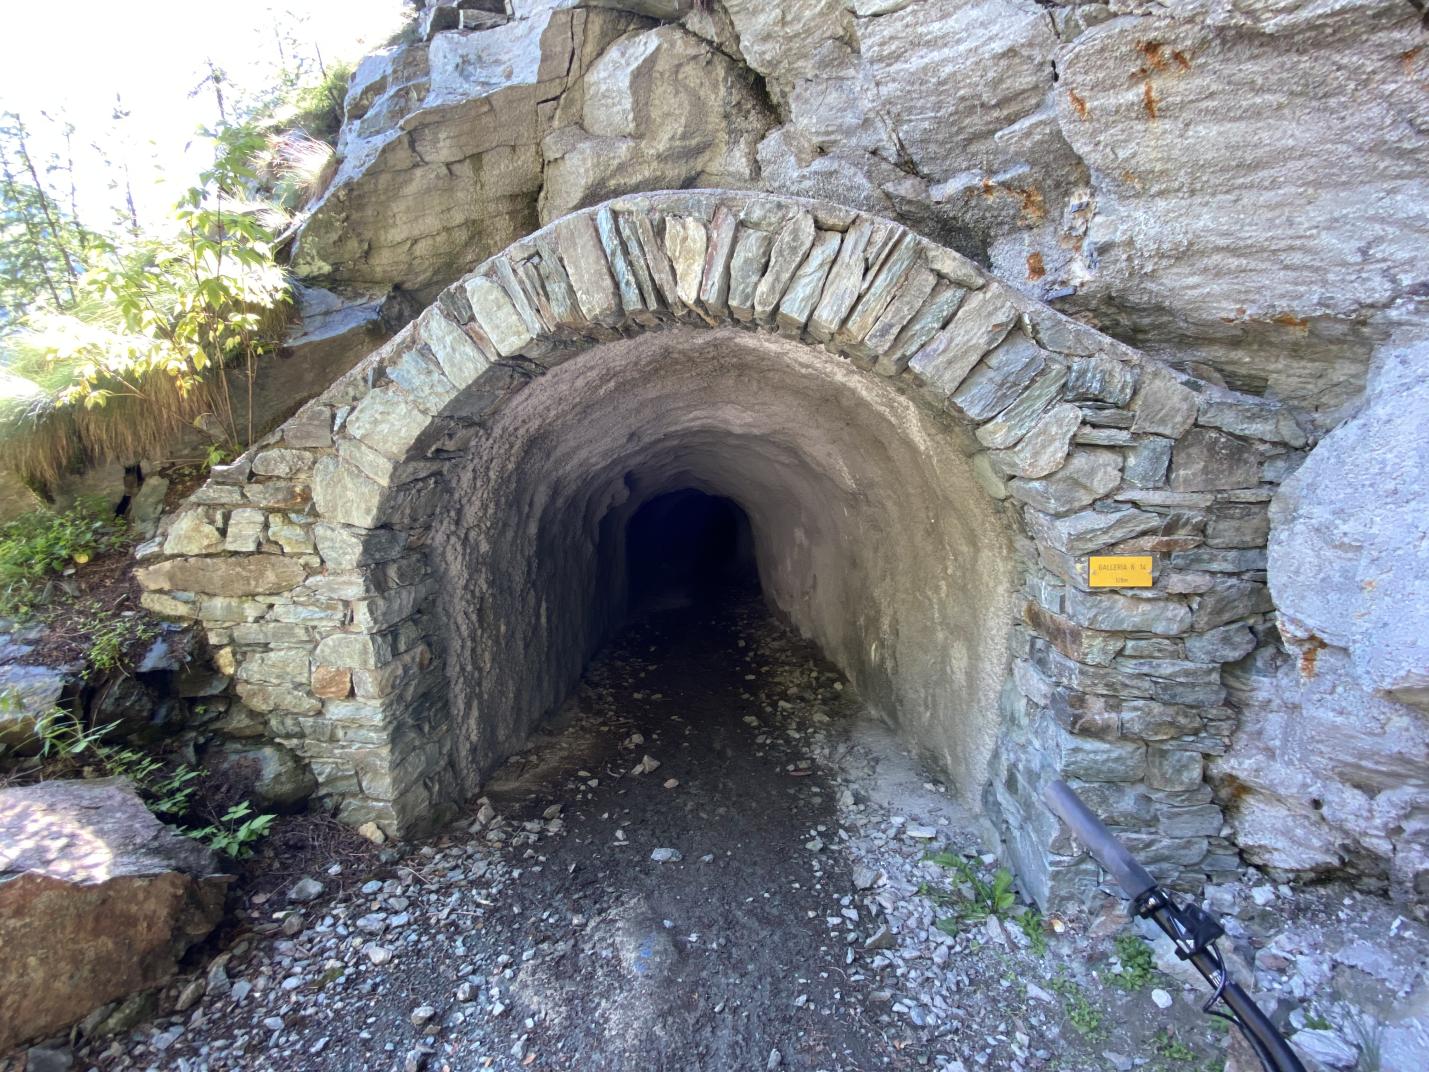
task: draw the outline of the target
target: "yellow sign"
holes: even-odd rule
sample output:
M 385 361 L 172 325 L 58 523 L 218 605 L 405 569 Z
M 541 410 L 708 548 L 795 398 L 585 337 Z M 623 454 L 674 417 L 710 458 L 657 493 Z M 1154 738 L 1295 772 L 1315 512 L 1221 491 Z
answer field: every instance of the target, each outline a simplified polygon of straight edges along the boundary
M 1153 555 L 1117 555 L 1113 556 L 1090 556 L 1088 570 L 1088 582 L 1090 587 L 1148 588 L 1153 586 Z

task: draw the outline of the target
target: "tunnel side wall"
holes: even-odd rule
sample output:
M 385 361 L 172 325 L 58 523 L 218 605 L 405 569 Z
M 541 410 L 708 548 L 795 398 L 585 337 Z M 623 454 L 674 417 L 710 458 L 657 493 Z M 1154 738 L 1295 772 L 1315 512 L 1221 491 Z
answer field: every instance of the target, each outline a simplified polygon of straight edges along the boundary
M 436 822 L 469 790 L 473 760 L 458 738 L 471 723 L 503 713 L 452 704 L 456 651 L 433 554 L 434 525 L 500 414 L 531 382 L 627 339 L 678 324 L 798 340 L 781 359 L 819 349 L 827 371 L 886 378 L 956 424 L 979 449 L 970 466 L 984 493 L 1014 517 L 1019 621 L 1009 638 L 1010 673 L 987 716 L 998 726 L 983 801 L 1027 890 L 1045 906 L 1093 883 L 1096 872 L 1037 800 L 1050 776 L 1070 778 L 1162 877 L 1190 886 L 1239 865 L 1204 777 L 1204 757 L 1223 751 L 1237 720 L 1222 673 L 1274 636 L 1265 581 L 1265 505 L 1307 441 L 1291 411 L 1178 373 L 989 279 L 970 262 L 889 222 L 823 203 L 717 190 L 628 197 L 565 217 L 476 268 L 403 331 L 231 466 L 218 469 L 140 553 L 145 606 L 159 614 L 202 622 L 235 701 L 265 718 L 271 735 L 300 752 L 342 819 L 404 833 Z M 794 573 L 828 576 L 829 556 L 788 557 L 799 535 L 766 530 L 769 587 L 793 619 L 860 674 L 853 650 L 906 623 L 834 612 L 841 593 L 796 582 Z M 1155 579 L 1148 589 L 1102 590 L 1089 586 L 1089 555 L 1148 554 Z M 571 638 L 557 646 L 572 653 L 601 631 L 590 619 L 550 620 L 542 628 Z M 552 494 L 512 530 L 542 533 L 541 510 L 576 500 Z M 893 535 L 884 553 L 896 560 L 917 527 Z M 492 580 L 516 598 L 526 593 L 518 573 Z M 578 584 L 593 570 L 575 559 L 561 564 Z M 888 693 L 901 718 L 919 705 Z M 912 663 L 939 657 L 932 639 Z M 916 679 L 890 662 L 889 681 Z M 591 496 L 592 518 L 610 508 Z M 835 516 L 825 503 L 808 517 Z M 498 607 L 488 624 L 505 629 Z
M 564 364 L 529 387 L 494 419 L 451 482 L 431 538 L 441 618 L 449 627 L 448 678 L 463 785 L 473 788 L 570 691 L 588 659 L 625 615 L 620 534 L 639 507 L 659 494 L 688 487 L 733 499 L 750 517 L 762 584 L 769 600 L 847 674 L 866 700 L 944 768 L 969 804 L 978 806 L 997 732 L 997 692 L 1008 670 L 1007 641 L 1014 617 L 1013 522 L 981 491 L 970 469 L 968 437 L 889 384 L 793 340 L 725 329 L 674 328 L 600 346 L 581 361 Z

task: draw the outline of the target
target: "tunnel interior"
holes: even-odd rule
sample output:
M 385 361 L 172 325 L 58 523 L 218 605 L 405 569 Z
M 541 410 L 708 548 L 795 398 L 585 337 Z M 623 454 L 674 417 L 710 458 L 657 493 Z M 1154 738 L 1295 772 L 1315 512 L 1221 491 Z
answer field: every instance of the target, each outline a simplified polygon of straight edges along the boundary
M 732 500 L 693 488 L 683 488 L 656 496 L 643 504 L 627 521 L 625 539 L 628 614 L 633 617 L 657 610 L 714 604 L 759 590 L 752 529 L 747 513 Z
M 538 377 L 493 417 L 456 469 L 431 533 L 456 776 L 469 793 L 572 693 L 589 661 L 630 621 L 662 605 L 708 600 L 729 591 L 758 591 L 776 615 L 810 641 L 852 682 L 862 702 L 944 772 L 963 800 L 978 808 L 997 731 L 999 691 L 1006 677 L 1016 569 L 1009 523 L 973 476 L 969 439 L 960 427 L 888 382 L 798 341 L 729 330 L 669 329 L 604 343 Z

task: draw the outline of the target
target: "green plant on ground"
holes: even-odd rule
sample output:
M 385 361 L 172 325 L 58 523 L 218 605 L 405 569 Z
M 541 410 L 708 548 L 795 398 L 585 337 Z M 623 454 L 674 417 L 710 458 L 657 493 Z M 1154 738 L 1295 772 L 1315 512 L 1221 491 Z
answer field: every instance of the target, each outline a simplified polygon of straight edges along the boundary
M 40 754 L 47 763 L 47 773 L 53 776 L 91 772 L 128 779 L 153 813 L 171 822 L 182 833 L 206 844 L 216 851 L 236 859 L 246 857 L 270 829 L 277 816 L 270 814 L 255 815 L 251 804 L 247 799 L 232 806 L 213 823 L 193 830 L 178 823 L 193 808 L 197 784 L 204 772 L 187 764 L 167 765 L 156 757 L 138 749 L 111 745 L 104 740 L 117 728 L 117 723 L 87 728 L 72 714 L 57 708 L 37 720 L 35 734 L 40 743 Z M 0 705 L 10 701 L 6 694 L 0 694 Z
M 1083 990 L 1074 980 L 1059 972 L 1056 978 L 1049 980 L 1048 986 L 1063 999 L 1063 1008 L 1068 1020 L 1079 1033 L 1089 1039 L 1102 1038 L 1106 1032 L 1100 1012 L 1091 1004 Z
M 106 743 L 105 738 L 114 732 L 119 723 L 87 728 L 69 712 L 56 709 L 38 719 L 35 732 L 40 741 L 40 756 L 52 761 L 51 773 L 63 774 L 69 768 L 93 768 L 106 776 L 126 778 L 153 811 L 163 816 L 179 816 L 187 810 L 197 787 L 193 784 L 203 773 L 184 764 L 169 769 L 158 758 L 137 749 L 116 746 Z
M 973 864 L 955 852 L 946 850 L 926 854 L 923 858 L 953 872 L 968 892 L 964 898 L 959 899 L 944 891 L 936 890 L 927 883 L 921 883 L 917 891 L 937 904 L 954 909 L 955 915 L 937 921 L 937 928 L 950 935 L 956 935 L 960 924 L 981 922 L 989 917 L 1008 918 L 1017 902 L 1013 887 L 1016 878 L 1006 868 L 998 868 L 990 882 L 981 878 Z
M 1034 908 L 1029 909 L 1016 917 L 1017 923 L 1023 934 L 1027 937 L 1030 947 L 1034 954 L 1040 956 L 1045 955 L 1048 950 L 1048 945 L 1044 919 L 1040 912 Z
M 1347 1003 L 1345 1017 L 1346 1032 L 1359 1048 L 1360 1052 L 1359 1062 L 1356 1066 L 1357 1072 L 1379 1072 L 1381 1066 L 1384 1025 L 1355 1006 Z
M 276 816 L 272 814 L 253 815 L 251 802 L 244 800 L 228 809 L 214 824 L 198 829 L 184 831 L 188 836 L 204 842 L 216 851 L 236 859 L 240 859 L 250 854 L 256 843 L 266 836 Z
M 1143 989 L 1152 982 L 1156 974 L 1154 958 L 1149 945 L 1133 932 L 1127 932 L 1116 936 L 1115 944 L 1121 969 L 1107 974 L 1107 981 L 1119 989 L 1129 992 Z
M 1156 1032 L 1151 1041 L 1154 1052 L 1159 1056 L 1168 1060 L 1181 1063 L 1191 1063 L 1199 1060 L 1201 1055 L 1178 1039 L 1170 1028 L 1161 1028 Z
M 1312 1011 L 1307 1013 L 1305 1017 L 1305 1026 L 1310 1029 L 1321 1030 L 1330 1029 L 1332 1025 L 1328 1019 Z
M 146 617 L 134 612 L 116 615 L 100 612 L 86 622 L 90 637 L 86 658 L 90 672 L 109 673 L 123 668 L 127 652 L 137 644 L 154 638 L 158 633 L 158 626 Z
M 106 501 L 99 498 L 84 498 L 67 511 L 36 510 L 22 515 L 0 527 L 0 615 L 27 616 L 45 599 L 48 585 L 55 575 L 72 566 L 84 564 L 96 555 L 122 547 L 129 538 L 129 531 L 124 519 L 116 516 Z

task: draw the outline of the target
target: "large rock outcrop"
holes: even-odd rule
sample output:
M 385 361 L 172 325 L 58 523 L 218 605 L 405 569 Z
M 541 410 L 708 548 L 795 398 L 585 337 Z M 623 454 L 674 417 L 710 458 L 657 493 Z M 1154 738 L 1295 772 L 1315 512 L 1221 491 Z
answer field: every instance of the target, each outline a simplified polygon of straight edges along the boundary
M 429 23 L 429 39 L 375 54 L 360 64 L 348 91 L 336 175 L 303 226 L 292 262 L 297 273 L 320 284 L 371 287 L 395 285 L 426 300 L 468 267 L 537 227 L 537 200 L 542 188 L 542 142 L 554 104 L 621 33 L 651 25 L 650 20 L 623 11 L 558 8 L 553 0 L 519 3 L 517 17 L 483 31 L 437 30 L 441 23 Z
M 572 208 L 650 188 L 714 185 L 818 197 L 891 217 L 989 264 L 1002 279 L 1174 362 L 1204 362 L 1240 389 L 1282 397 L 1323 413 L 1323 430 L 1352 405 L 1389 313 L 1426 298 L 1417 250 L 1429 234 L 1429 181 L 1425 177 L 1429 57 L 1416 9 L 1401 0 L 1358 0 L 1308 6 L 1270 0 L 1064 5 L 1025 0 L 733 0 L 697 5 L 681 0 L 605 0 L 568 7 L 553 0 L 523 0 L 508 17 L 439 6 L 428 10 L 422 39 L 365 60 L 351 88 L 337 176 L 303 230 L 295 266 L 320 281 L 403 286 L 424 300 L 481 258 Z
M 226 881 L 209 849 L 161 824 L 123 781 L 55 781 L 0 791 L 0 1053 L 23 1041 L 53 1034 L 110 1001 L 163 982 L 189 947 L 206 936 L 221 917 Z
M 1429 491 L 1424 478 L 1429 471 L 1429 386 L 1424 379 L 1429 345 L 1397 347 L 1376 366 L 1365 408 L 1326 438 L 1278 493 L 1271 507 L 1270 582 L 1289 659 L 1262 658 L 1248 667 L 1241 728 L 1228 755 L 1214 768 L 1242 847 L 1253 860 L 1284 871 L 1318 873 L 1349 867 L 1389 877 L 1394 892 L 1407 901 L 1429 898 Z

